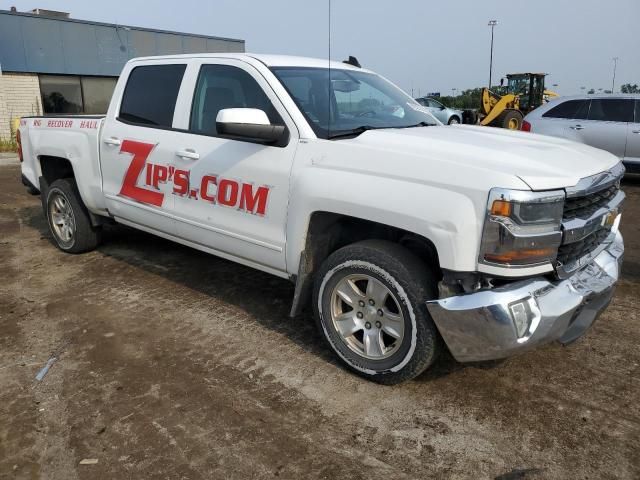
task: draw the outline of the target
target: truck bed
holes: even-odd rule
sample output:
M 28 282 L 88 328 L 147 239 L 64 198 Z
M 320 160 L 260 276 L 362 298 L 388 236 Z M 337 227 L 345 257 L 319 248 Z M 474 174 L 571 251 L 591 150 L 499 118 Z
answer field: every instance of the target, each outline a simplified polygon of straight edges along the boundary
M 23 164 L 22 169 L 23 175 L 30 184 L 40 189 L 40 178 L 42 174 L 40 162 L 41 157 L 56 157 L 69 160 L 73 167 L 79 190 L 83 200 L 89 209 L 93 211 L 101 211 L 103 207 L 97 199 L 102 198 L 99 153 L 99 146 L 100 130 L 106 115 L 65 115 L 24 116 L 20 122 L 20 131 L 23 156 Z

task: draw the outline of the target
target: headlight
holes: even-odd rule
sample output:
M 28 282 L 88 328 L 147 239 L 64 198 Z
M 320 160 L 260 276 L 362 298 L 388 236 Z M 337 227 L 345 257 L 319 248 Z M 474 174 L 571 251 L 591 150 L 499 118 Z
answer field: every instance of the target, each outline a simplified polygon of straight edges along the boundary
M 565 195 L 563 191 L 541 192 L 533 192 L 499 189 L 492 189 L 489 195 L 487 215 L 485 220 L 479 258 L 480 263 L 504 266 L 536 266 L 554 261 L 562 238 L 561 225 Z

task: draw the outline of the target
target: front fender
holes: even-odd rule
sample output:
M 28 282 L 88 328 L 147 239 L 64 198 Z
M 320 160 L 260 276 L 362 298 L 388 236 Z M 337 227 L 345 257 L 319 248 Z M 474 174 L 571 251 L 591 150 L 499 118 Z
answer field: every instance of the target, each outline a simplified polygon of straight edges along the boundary
M 319 165 L 313 165 L 299 172 L 292 186 L 287 237 L 287 270 L 297 272 L 301 254 L 305 250 L 308 226 L 313 213 L 321 211 L 349 216 L 394 227 L 418 234 L 430 240 L 436 248 L 442 268 L 463 271 L 475 271 L 481 227 L 473 199 L 457 191 L 402 179 L 345 170 L 339 171 Z M 486 199 L 479 201 L 484 206 Z

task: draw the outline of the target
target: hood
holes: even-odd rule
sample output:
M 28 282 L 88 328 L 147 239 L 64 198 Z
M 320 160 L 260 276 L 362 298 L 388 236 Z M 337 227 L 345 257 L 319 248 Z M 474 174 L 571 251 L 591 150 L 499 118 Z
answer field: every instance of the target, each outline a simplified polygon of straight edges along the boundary
M 448 167 L 457 175 L 465 176 L 467 170 L 475 175 L 484 170 L 488 176 L 498 178 L 508 175 L 520 179 L 533 190 L 551 190 L 576 185 L 581 178 L 597 174 L 614 166 L 621 160 L 605 151 L 559 138 L 489 127 L 459 125 L 461 126 L 439 126 L 396 129 L 370 130 L 351 140 L 342 141 L 391 152 L 423 157 L 425 161 L 432 160 L 437 168 Z

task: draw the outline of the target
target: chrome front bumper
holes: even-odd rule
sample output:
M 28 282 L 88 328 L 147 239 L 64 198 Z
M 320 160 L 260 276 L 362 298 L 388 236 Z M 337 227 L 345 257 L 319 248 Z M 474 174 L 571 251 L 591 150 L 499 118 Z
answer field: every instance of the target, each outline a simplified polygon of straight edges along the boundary
M 507 357 L 538 345 L 557 340 L 564 344 L 572 342 L 584 334 L 610 302 L 620 273 L 624 249 L 621 233 L 610 234 L 604 249 L 588 263 L 566 279 L 552 282 L 542 277 L 515 282 L 506 286 L 427 302 L 427 307 L 452 355 L 460 362 L 489 360 Z

